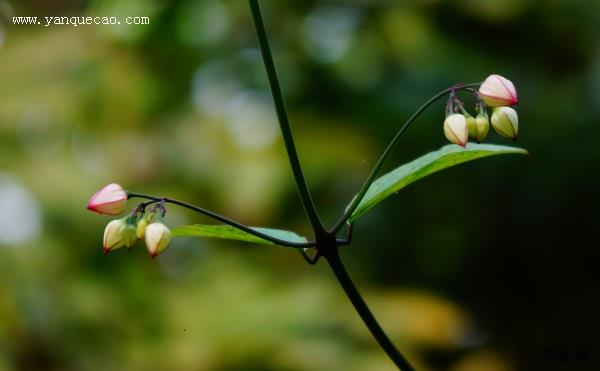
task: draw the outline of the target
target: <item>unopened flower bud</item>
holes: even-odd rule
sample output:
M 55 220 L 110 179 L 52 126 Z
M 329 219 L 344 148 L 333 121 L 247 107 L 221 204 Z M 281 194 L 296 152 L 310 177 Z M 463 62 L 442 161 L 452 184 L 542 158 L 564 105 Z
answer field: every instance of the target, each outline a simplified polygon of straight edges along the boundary
M 467 124 L 469 137 L 476 138 L 477 136 L 477 132 L 476 119 L 469 114 L 467 112 L 465 115 L 465 119 Z
M 468 139 L 468 128 L 466 120 L 464 115 L 460 114 L 451 114 L 445 119 L 443 128 L 446 138 L 451 142 L 459 145 L 465 147 Z
M 474 137 L 478 143 L 481 143 L 486 137 L 489 131 L 489 118 L 486 112 L 482 111 L 475 119 L 475 126 L 476 132 Z
M 129 248 L 133 247 L 133 246 L 137 240 L 138 239 L 136 235 L 136 224 L 132 223 L 131 221 L 127 221 L 125 226 L 123 230 L 123 239 L 124 245 L 128 247 Z
M 147 218 L 144 217 L 138 221 L 136 229 L 136 237 L 139 239 L 144 239 L 146 230 L 148 225 L 148 221 Z
M 486 104 L 491 107 L 510 106 L 518 103 L 518 98 L 516 89 L 511 81 L 499 75 L 493 74 L 488 77 L 482 84 L 479 89 L 479 94 Z
M 103 242 L 103 250 L 105 254 L 113 250 L 117 249 L 121 247 L 125 244 L 124 237 L 124 231 L 127 225 L 126 219 L 117 219 L 109 222 L 105 229 L 104 233 Z
M 114 215 L 118 215 L 122 213 L 125 207 L 127 200 L 127 194 L 121 186 L 115 183 L 111 183 L 102 188 L 102 189 L 93 195 L 88 202 L 87 209 L 103 214 Z
M 159 222 L 155 222 L 147 226 L 145 233 L 145 240 L 148 251 L 153 259 L 155 257 L 167 248 L 170 242 L 171 238 L 171 231 L 163 223 Z
M 491 121 L 492 125 L 497 132 L 503 136 L 511 139 L 516 140 L 518 133 L 518 117 L 517 112 L 513 109 L 509 107 L 498 107 L 493 110 Z

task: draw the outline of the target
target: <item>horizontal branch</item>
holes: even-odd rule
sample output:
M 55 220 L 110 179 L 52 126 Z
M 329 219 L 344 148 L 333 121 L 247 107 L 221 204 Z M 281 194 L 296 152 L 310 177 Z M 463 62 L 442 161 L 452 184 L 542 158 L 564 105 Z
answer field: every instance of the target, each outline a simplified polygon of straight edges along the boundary
M 149 203 L 159 202 L 163 202 L 177 205 L 194 211 L 245 232 L 278 245 L 296 248 L 314 247 L 317 244 L 313 241 L 301 242 L 293 242 L 277 238 L 261 232 L 255 229 L 228 218 L 192 204 L 174 199 L 165 197 L 158 197 L 132 192 L 127 192 L 129 198 L 142 198 L 152 201 Z

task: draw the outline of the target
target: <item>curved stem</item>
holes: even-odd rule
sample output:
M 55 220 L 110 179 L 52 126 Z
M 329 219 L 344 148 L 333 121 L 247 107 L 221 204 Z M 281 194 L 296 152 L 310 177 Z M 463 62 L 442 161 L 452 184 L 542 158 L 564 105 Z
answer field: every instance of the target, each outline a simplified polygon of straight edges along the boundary
M 318 215 L 303 173 L 295 146 L 290 125 L 287 114 L 277 74 L 269 44 L 258 0 L 249 0 L 249 3 L 259 43 L 274 102 L 288 157 L 299 193 L 306 213 L 317 236 L 326 233 Z
M 379 344 L 389 357 L 400 370 L 407 371 L 415 370 L 408 361 L 393 344 L 387 336 L 371 312 L 369 308 L 355 286 L 341 261 L 337 247 L 335 247 L 323 253 L 332 270 L 345 292 L 351 302 L 363 321 Z
M 276 238 L 258 231 L 257 230 L 215 213 L 197 206 L 181 201 L 169 198 L 158 197 L 132 192 L 128 192 L 128 198 L 141 198 L 150 200 L 153 202 L 163 202 L 178 205 L 197 212 L 250 234 L 278 245 L 299 248 L 314 247 L 316 243 L 314 242 L 293 242 Z
M 480 85 L 482 83 L 478 82 L 479 83 L 462 84 L 448 88 L 436 94 L 427 101 L 403 124 L 379 159 L 372 171 L 365 181 L 359 192 L 350 205 L 345 211 L 336 224 L 331 228 L 330 233 L 335 234 L 340 230 L 356 209 L 366 194 L 370 186 L 373 182 L 387 159 L 402 135 L 419 116 L 430 106 L 435 102 L 449 93 L 455 91 Z

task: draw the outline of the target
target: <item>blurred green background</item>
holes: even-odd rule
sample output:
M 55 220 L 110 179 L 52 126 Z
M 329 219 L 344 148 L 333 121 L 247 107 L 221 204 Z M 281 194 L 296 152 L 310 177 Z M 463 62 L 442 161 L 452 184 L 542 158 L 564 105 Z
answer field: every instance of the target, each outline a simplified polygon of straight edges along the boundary
M 102 229 L 109 220 L 84 210 L 89 195 L 113 180 L 134 191 L 185 199 L 249 224 L 294 230 L 310 237 L 310 231 L 294 189 L 246 2 L 230 0 L 92 0 L 20 1 L 0 0 L 0 370 L 391 370 L 395 369 L 367 332 L 324 263 L 310 268 L 293 250 L 198 239 L 176 239 L 163 255 L 151 262 L 142 244 L 129 253 L 124 249 L 105 256 L 101 252 Z M 598 370 L 600 363 L 598 336 L 599 243 L 600 135 L 600 3 L 596 0 L 315 1 L 287 2 L 263 0 L 265 17 L 302 161 L 323 219 L 332 225 L 400 124 L 429 96 L 455 83 L 479 81 L 496 72 L 514 81 L 520 93 L 520 145 L 531 150 L 531 157 L 501 156 L 453 168 L 407 188 L 356 223 L 355 244 L 341 252 L 351 273 L 388 333 L 420 370 Z M 426 113 L 401 141 L 387 169 L 446 144 L 442 132 L 443 102 Z M 11 16 L 72 16 L 150 16 L 149 26 L 12 26 Z M 169 226 L 209 221 L 171 206 L 166 221 Z M 495 133 L 486 142 L 509 144 Z

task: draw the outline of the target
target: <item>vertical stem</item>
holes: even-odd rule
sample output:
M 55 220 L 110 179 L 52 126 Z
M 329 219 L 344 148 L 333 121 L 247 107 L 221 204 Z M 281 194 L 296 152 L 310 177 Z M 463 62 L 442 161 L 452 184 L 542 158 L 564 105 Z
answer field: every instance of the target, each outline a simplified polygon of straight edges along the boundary
M 323 235 L 326 233 L 318 215 L 304 176 L 295 146 L 291 129 L 286 110 L 281 90 L 268 40 L 258 0 L 249 0 L 249 3 L 257 35 L 275 106 L 286 149 L 297 187 L 306 213 L 307 213 L 313 229 L 318 236 Z
M 379 344 L 389 357 L 400 370 L 405 371 L 413 371 L 414 369 L 404 356 L 400 353 L 387 336 L 371 312 L 369 308 L 355 286 L 341 261 L 337 247 L 328 250 L 323 254 L 330 266 L 339 282 L 342 286 L 346 294 L 363 321 Z

